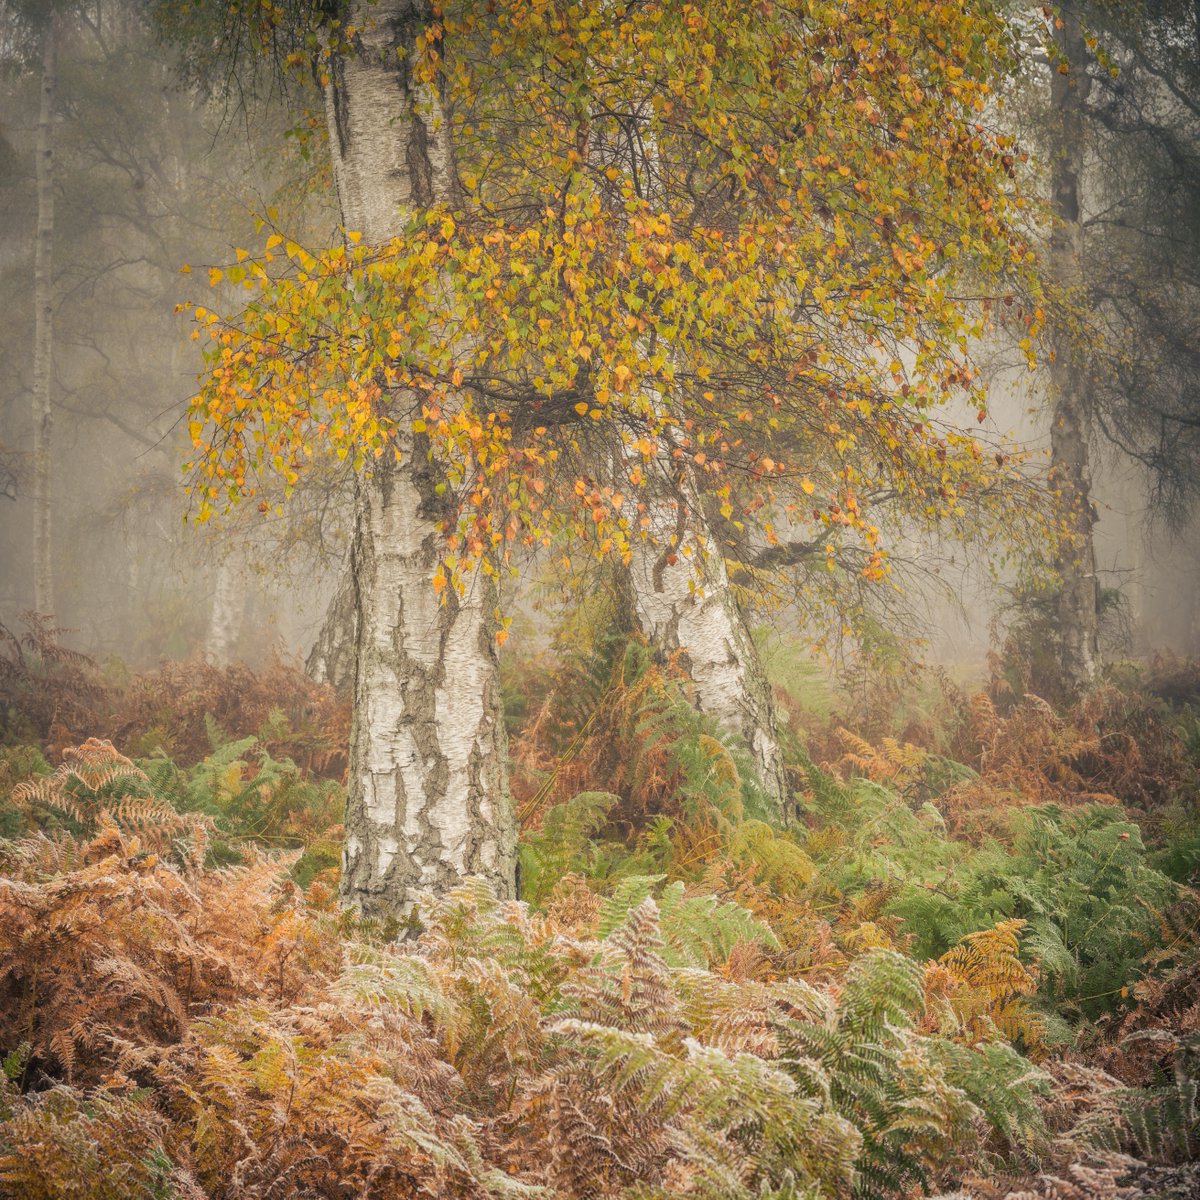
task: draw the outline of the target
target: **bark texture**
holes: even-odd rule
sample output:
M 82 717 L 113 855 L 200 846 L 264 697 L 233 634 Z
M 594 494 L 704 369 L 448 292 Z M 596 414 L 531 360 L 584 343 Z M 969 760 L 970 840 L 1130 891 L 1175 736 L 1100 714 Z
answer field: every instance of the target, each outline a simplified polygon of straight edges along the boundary
M 316 682 L 328 684 L 340 692 L 349 689 L 353 683 L 357 620 L 356 607 L 357 600 L 351 566 L 347 561 L 341 572 L 339 585 L 331 600 L 316 640 L 306 660 L 305 669 L 308 676 Z
M 788 789 L 779 749 L 776 719 L 769 685 L 744 618 L 731 591 L 724 560 L 714 548 L 698 573 L 693 559 L 675 553 L 680 535 L 677 504 L 661 500 L 651 516 L 650 540 L 634 542 L 629 567 L 630 598 L 637 627 L 660 655 L 678 654 L 693 683 L 696 706 L 736 736 L 753 757 L 762 784 L 779 817 L 786 815 Z M 693 510 L 688 519 L 699 519 Z
M 1066 331 L 1057 336 L 1050 373 L 1052 391 L 1051 472 L 1071 539 L 1059 555 L 1058 567 L 1061 580 L 1059 602 L 1060 664 L 1064 685 L 1074 691 L 1093 682 L 1099 665 L 1097 580 L 1093 534 L 1096 517 L 1092 503 L 1089 455 L 1090 427 L 1083 376 Z M 1092 84 L 1086 70 L 1086 46 L 1078 17 L 1064 10 L 1062 27 L 1056 34 L 1057 45 L 1067 70 L 1052 72 L 1051 103 L 1056 122 L 1057 145 L 1052 155 L 1052 197 L 1055 225 L 1051 240 L 1049 266 L 1056 284 L 1074 293 L 1083 285 L 1080 182 L 1084 166 L 1085 103 Z
M 515 828 L 505 788 L 504 745 L 494 628 L 496 597 L 484 576 L 476 576 L 465 597 L 441 602 L 431 585 L 442 539 L 436 471 L 421 440 L 410 433 L 399 438 L 400 462 L 386 454 L 356 483 L 356 522 L 351 558 L 355 643 L 352 726 L 342 884 L 343 898 L 375 913 L 406 911 L 416 888 L 446 889 L 467 874 L 483 874 L 506 896 L 515 889 Z M 355 55 L 335 60 L 326 100 L 334 169 L 345 228 L 362 232 L 364 242 L 380 242 L 400 233 L 413 209 L 452 198 L 455 189 L 449 131 L 435 93 L 414 83 L 410 69 L 412 48 L 432 19 L 429 5 L 412 0 L 354 4 L 348 20 L 359 30 Z
M 471 594 L 442 603 L 430 585 L 443 535 L 437 525 L 436 475 L 432 468 L 414 470 L 408 457 L 360 480 L 358 521 L 353 548 L 352 577 L 357 597 L 356 663 L 343 892 L 369 911 L 403 909 L 414 888 L 446 889 L 468 874 L 483 874 L 506 896 L 514 891 L 515 829 L 504 788 L 504 732 L 501 716 L 494 618 L 496 596 L 480 575 Z
M 39 612 L 52 615 L 55 607 L 52 564 L 51 455 L 53 427 L 52 383 L 53 375 L 53 283 L 55 108 L 56 103 L 58 19 L 51 15 L 44 32 L 40 103 L 36 155 L 37 222 L 34 273 L 35 322 L 33 380 L 33 441 L 32 474 L 34 608 Z

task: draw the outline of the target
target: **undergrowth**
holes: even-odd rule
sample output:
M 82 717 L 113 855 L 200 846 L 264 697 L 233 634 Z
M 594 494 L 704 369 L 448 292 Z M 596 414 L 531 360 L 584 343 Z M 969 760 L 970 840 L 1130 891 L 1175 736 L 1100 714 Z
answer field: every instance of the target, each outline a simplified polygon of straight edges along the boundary
M 289 879 L 287 859 L 253 854 L 236 866 L 207 866 L 208 818 L 175 814 L 157 798 L 106 793 L 118 779 L 137 779 L 130 762 L 96 742 L 74 753 L 69 769 L 29 787 L 51 803 L 72 782 L 71 816 L 88 830 L 77 837 L 40 834 L 7 844 L 0 893 L 0 1027 L 8 1044 L 0 1106 L 0 1179 L 11 1195 L 40 1196 L 147 1194 L 212 1196 L 437 1194 L 444 1195 L 880 1196 L 931 1178 L 955 1157 L 979 1162 L 1016 1153 L 1016 1136 L 1043 1138 L 1033 1097 L 1045 1082 L 1013 1051 L 926 1027 L 923 969 L 896 950 L 873 950 L 857 959 L 838 989 L 818 989 L 799 979 L 736 978 L 738 946 L 773 944 L 772 933 L 742 908 L 650 879 L 627 879 L 604 903 L 571 916 L 498 901 L 476 881 L 420 904 L 422 932 L 411 944 L 382 943 L 333 908 L 324 881 L 302 893 Z
M 476 881 L 419 903 L 417 933 L 402 943 L 335 903 L 341 797 L 336 700 L 278 668 L 261 678 L 186 663 L 82 694 L 76 709 L 56 697 L 89 662 L 9 645 L 0 790 L 0 1192 L 23 1197 L 345 1197 L 435 1196 L 893 1198 L 944 1189 L 998 1197 L 1024 1180 L 1101 1179 L 1110 1191 L 1139 1163 L 1165 1170 L 1196 1157 L 1200 1052 L 1200 901 L 1195 897 L 1197 749 L 1190 701 L 1108 684 L 1063 712 L 1035 697 L 964 696 L 942 677 L 890 716 L 882 702 L 853 733 L 833 703 L 816 712 L 779 693 L 791 802 L 781 821 L 759 788 L 747 756 L 693 707 L 681 669 L 615 629 L 604 597 L 594 597 L 564 623 L 537 668 L 511 663 L 505 677 L 515 804 L 521 821 L 521 902 L 500 902 Z M 97 734 L 120 729 L 128 757 L 100 738 L 59 740 L 94 717 Z M 812 672 L 777 654 L 782 677 L 817 695 Z

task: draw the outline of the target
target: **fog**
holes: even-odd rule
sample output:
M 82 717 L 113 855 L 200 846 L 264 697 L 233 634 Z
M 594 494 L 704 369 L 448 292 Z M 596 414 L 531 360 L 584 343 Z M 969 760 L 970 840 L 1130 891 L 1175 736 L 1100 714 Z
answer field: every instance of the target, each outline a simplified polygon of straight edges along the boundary
M 273 654 L 302 661 L 314 639 L 347 551 L 346 472 L 332 469 L 305 483 L 283 517 L 245 504 L 229 519 L 193 524 L 181 467 L 188 457 L 185 408 L 203 365 L 186 303 L 213 304 L 203 267 L 227 261 L 256 238 L 254 216 L 272 207 L 298 240 L 329 243 L 339 235 L 328 167 L 308 114 L 319 111 L 320 97 L 294 82 L 288 95 L 207 98 L 181 84 L 171 55 L 128 10 L 110 5 L 69 26 L 61 39 L 55 102 L 52 253 L 51 496 L 54 617 L 72 644 L 101 659 L 116 657 L 132 667 L 192 654 L 260 663 Z M 5 306 L 0 335 L 0 623 L 19 632 L 22 612 L 34 607 L 33 418 L 36 232 L 39 212 L 36 160 L 42 70 L 35 50 L 10 18 L 0 30 L 0 275 Z M 1097 557 L 1102 586 L 1121 589 L 1126 620 L 1111 635 L 1108 657 L 1200 653 L 1200 529 L 1186 516 L 1173 531 L 1160 518 L 1147 470 L 1097 438 L 1093 467 Z M 913 626 L 935 661 L 979 669 L 1004 597 L 1003 585 L 971 550 L 959 549 L 912 610 Z M 1047 445 L 1046 372 L 999 371 L 991 397 L 991 426 L 1040 448 Z M 537 615 L 513 582 L 513 604 L 527 613 L 517 628 L 537 630 Z

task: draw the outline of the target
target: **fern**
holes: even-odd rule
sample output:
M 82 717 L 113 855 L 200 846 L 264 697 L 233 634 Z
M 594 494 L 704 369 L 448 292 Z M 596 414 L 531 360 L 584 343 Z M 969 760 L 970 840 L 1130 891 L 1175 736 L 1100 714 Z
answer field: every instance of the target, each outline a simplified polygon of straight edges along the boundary
M 173 1160 L 169 1146 L 170 1126 L 144 1091 L 100 1092 L 85 1099 L 78 1091 L 59 1086 L 30 1099 L 19 1096 L 6 1081 L 0 1081 L 0 1192 L 24 1200 L 58 1200 L 66 1196 L 85 1196 L 92 1200 L 206 1200 L 206 1194 L 186 1166 Z
M 771 947 L 779 945 L 774 934 L 740 905 L 719 900 L 710 894 L 688 896 L 683 882 L 677 881 L 662 889 L 657 899 L 664 957 L 672 966 L 707 966 L 725 959 L 738 942 L 749 942 Z M 605 938 L 627 919 L 630 913 L 650 897 L 662 881 L 663 876 L 635 876 L 622 881 L 601 907 L 597 933 Z
M 1170 1061 L 1145 1087 L 1127 1089 L 1118 1094 L 1118 1102 L 1128 1136 L 1139 1157 L 1150 1163 L 1166 1165 L 1193 1162 L 1200 1153 L 1200 1039 L 1193 1035 L 1184 1039 L 1165 1038 L 1172 1050 Z
M 986 1036 L 988 1024 L 1011 1041 L 1020 1042 L 1029 1054 L 1044 1054 L 1045 1021 L 1030 1005 L 1029 998 L 1037 991 L 1037 973 L 1021 962 L 1019 935 L 1027 924 L 1022 918 L 1000 921 L 990 929 L 968 934 L 938 961 L 956 985 L 951 1001 L 970 1036 Z
M 62 763 L 50 776 L 30 778 L 13 788 L 12 801 L 29 809 L 38 806 L 64 814 L 78 829 L 90 833 L 110 827 L 140 838 L 140 845 L 159 854 L 175 854 L 191 865 L 203 858 L 211 835 L 210 823 L 199 817 L 181 814 L 152 793 L 147 775 L 106 740 L 91 738 L 78 747 L 65 748 Z
M 1077 1016 L 1094 1017 L 1117 1006 L 1126 987 L 1142 975 L 1142 956 L 1158 937 L 1158 915 L 1176 898 L 1176 885 L 1151 867 L 1137 828 L 1109 805 L 1066 810 L 1050 805 L 1016 812 L 1010 816 L 1011 846 L 992 840 L 960 864 L 936 891 L 907 886 L 891 907 L 914 933 L 917 953 L 933 957 L 944 953 L 964 936 L 1012 918 L 1026 921 L 1025 950 L 1038 959 L 1041 1002 Z
M 807 997 L 807 1013 L 778 1019 L 777 1031 L 785 1062 L 803 1089 L 813 1096 L 826 1085 L 832 1107 L 860 1131 L 862 1138 L 854 1190 L 859 1197 L 882 1197 L 930 1182 L 933 1170 L 970 1142 L 975 1121 L 981 1112 L 967 1090 L 979 1077 L 962 1070 L 963 1062 L 944 1052 L 943 1042 L 920 1037 L 914 1029 L 924 1001 L 919 967 L 896 952 L 881 949 L 852 963 L 839 998 L 820 1002 L 814 1013 L 813 996 Z
M 584 792 L 550 808 L 543 816 L 540 829 L 525 834 L 519 849 L 521 890 L 523 897 L 535 903 L 544 901 L 562 877 L 570 873 L 580 873 L 593 878 L 600 876 L 607 847 L 596 839 L 620 799 L 612 793 Z

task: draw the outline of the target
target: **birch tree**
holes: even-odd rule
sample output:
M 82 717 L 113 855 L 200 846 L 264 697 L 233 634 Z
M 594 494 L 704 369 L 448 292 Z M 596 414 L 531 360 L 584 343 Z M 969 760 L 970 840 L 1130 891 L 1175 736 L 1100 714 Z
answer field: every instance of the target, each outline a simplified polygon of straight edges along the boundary
M 439 597 L 430 584 L 442 555 L 446 509 L 444 475 L 426 453 L 427 437 L 411 423 L 397 426 L 390 453 L 380 455 L 357 479 L 356 523 L 351 562 L 355 604 L 354 714 L 342 884 L 344 894 L 371 910 L 404 900 L 417 888 L 444 890 L 466 874 L 483 873 L 503 895 L 513 892 L 515 835 L 504 783 L 504 741 L 499 699 L 495 584 L 477 567 L 465 568 L 460 586 Z M 432 31 L 432 10 L 420 0 L 387 0 L 353 7 L 347 17 L 355 31 L 353 48 L 332 60 L 325 89 L 332 160 L 344 227 L 374 246 L 387 243 L 427 209 L 455 202 L 457 187 L 450 127 L 435 80 L 420 78 L 415 61 Z M 416 397 L 399 387 L 388 398 L 393 407 L 416 409 Z
M 345 895 L 377 908 L 403 906 L 415 884 L 441 885 L 459 870 L 506 876 L 510 859 L 495 692 L 495 647 L 505 634 L 493 579 L 524 550 L 617 557 L 644 584 L 638 604 L 649 637 L 679 640 L 705 702 L 747 740 L 770 771 L 770 711 L 741 654 L 748 641 L 728 605 L 724 541 L 710 534 L 714 520 L 753 534 L 760 573 L 786 567 L 802 539 L 831 572 L 850 550 L 862 583 L 889 586 L 886 535 L 875 514 L 884 495 L 930 525 L 955 526 L 970 495 L 989 496 L 993 531 L 1013 526 L 1003 491 L 1018 458 L 935 419 L 939 405 L 964 397 L 984 411 L 969 347 L 1016 289 L 1031 286 L 1017 148 L 982 118 L 1012 68 L 1008 30 L 993 7 L 920 0 L 897 11 L 857 2 L 802 11 L 764 2 L 750 22 L 734 0 L 615 7 L 603 0 L 430 8 L 392 1 L 349 8 L 344 22 L 317 14 L 330 141 L 346 239 L 329 249 L 303 247 L 266 214 L 263 243 L 209 276 L 252 293 L 240 312 L 193 306 L 210 351 L 191 421 L 192 481 L 199 517 L 258 493 L 268 475 L 292 484 L 321 456 L 341 457 L 358 467 L 358 518 L 352 559 L 357 643 Z M 1036 334 L 1041 309 L 1020 305 L 1025 334 Z M 272 8 L 257 28 L 286 33 Z
M 1090 460 L 1091 428 L 1086 394 L 1087 380 L 1074 340 L 1062 323 L 1051 350 L 1051 475 L 1063 514 L 1065 536 L 1058 556 L 1060 661 L 1064 684 L 1071 691 L 1092 683 L 1098 670 L 1098 584 L 1093 536 L 1095 516 L 1091 495 Z M 1083 30 L 1078 15 L 1068 11 L 1054 22 L 1056 55 L 1051 76 L 1051 109 L 1055 132 L 1050 165 L 1053 220 L 1049 251 L 1049 274 L 1063 294 L 1080 296 L 1083 283 L 1083 231 L 1080 188 L 1085 164 L 1086 105 L 1091 85 Z

